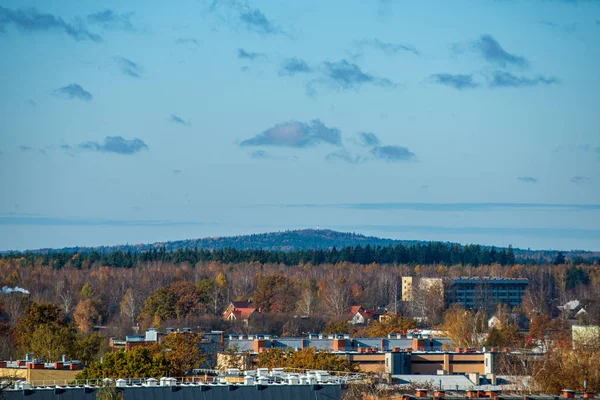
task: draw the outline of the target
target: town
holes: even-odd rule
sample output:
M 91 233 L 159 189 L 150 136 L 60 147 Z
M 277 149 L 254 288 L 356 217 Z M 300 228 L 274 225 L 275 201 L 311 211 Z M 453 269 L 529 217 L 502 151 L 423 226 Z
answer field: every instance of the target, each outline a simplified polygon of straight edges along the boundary
M 65 284 L 73 284 L 78 273 L 88 278 L 79 291 L 70 293 L 75 326 L 67 321 L 61 305 L 31 303 L 31 294 L 20 286 L 34 287 L 28 275 L 20 275 L 17 288 L 5 287 L 4 314 L 10 318 L 17 300 L 22 307 L 15 328 L 19 351 L 0 363 L 0 374 L 16 388 L 30 390 L 58 385 L 66 390 L 88 381 L 103 387 L 102 379 L 111 379 L 122 390 L 139 387 L 182 385 L 256 385 L 276 382 L 314 384 L 328 382 L 328 391 L 339 385 L 340 395 L 367 384 L 374 394 L 401 395 L 414 390 L 445 391 L 451 396 L 471 396 L 469 392 L 492 393 L 489 397 L 513 393 L 539 393 L 552 396 L 566 389 L 591 398 L 596 382 L 582 371 L 597 369 L 600 344 L 598 301 L 583 297 L 560 304 L 546 297 L 536 297 L 540 278 L 529 273 L 530 278 L 512 277 L 519 265 L 478 267 L 478 273 L 495 270 L 498 275 L 511 271 L 511 276 L 431 277 L 430 271 L 443 272 L 442 266 L 421 266 L 411 269 L 421 275 L 392 275 L 405 267 L 345 265 L 347 280 L 316 280 L 312 285 L 293 276 L 267 272 L 277 266 L 261 265 L 252 278 L 247 264 L 227 271 L 211 264 L 213 279 L 202 278 L 194 285 L 185 282 L 185 271 L 195 274 L 200 266 L 175 270 L 166 265 L 136 272 L 122 268 L 78 270 L 64 265 L 71 279 L 56 285 L 59 304 L 68 297 Z M 363 279 L 373 280 L 386 268 L 386 278 L 394 276 L 395 289 L 389 291 L 381 306 L 353 304 L 352 300 L 369 299 L 359 292 L 360 280 L 350 284 L 353 273 L 374 274 Z M 545 271 L 566 272 L 573 286 L 564 292 L 563 298 L 586 293 L 592 279 L 597 280 L 596 265 L 577 265 L 558 259 L 565 264 L 544 265 Z M 118 318 L 108 315 L 101 284 L 118 278 L 128 274 L 132 287 L 122 289 Z M 145 276 L 152 272 L 158 289 L 142 303 L 134 303 L 141 283 L 131 272 Z M 37 339 L 45 325 L 68 331 L 72 338 Z M 242 280 L 254 290 L 246 299 L 225 302 Z M 337 269 L 323 264 L 319 270 L 297 267 L 297 274 L 324 275 Z M 569 369 L 569 379 L 539 373 L 548 367 Z M 130 322 L 129 328 L 118 328 L 125 336 L 111 336 L 115 330 L 102 322 Z M 173 284 L 159 284 L 161 272 L 167 276 L 172 272 L 180 275 Z M 4 268 L 21 265 L 24 260 L 10 256 L 2 260 Z M 565 363 L 564 357 L 577 357 L 576 362 Z M 467 266 L 455 266 L 454 269 L 473 271 Z M 100 276 L 112 272 L 113 278 Z

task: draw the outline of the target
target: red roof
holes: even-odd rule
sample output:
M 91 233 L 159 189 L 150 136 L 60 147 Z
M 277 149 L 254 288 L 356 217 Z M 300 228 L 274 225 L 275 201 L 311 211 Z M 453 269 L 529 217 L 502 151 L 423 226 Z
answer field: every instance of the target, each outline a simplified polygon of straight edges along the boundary
M 370 319 L 379 314 L 376 311 L 372 310 L 363 310 L 365 311 L 360 311 L 358 312 L 362 317 L 366 319 Z
M 238 308 L 251 308 L 253 303 L 250 301 L 235 301 L 230 303 L 229 307 Z
M 248 307 L 244 308 L 229 308 L 224 314 L 224 319 L 229 319 L 232 313 L 234 317 L 236 319 L 248 319 L 253 313 L 257 311 L 257 308 L 251 307 Z
M 350 313 L 353 315 L 357 313 L 358 312 L 364 311 L 364 308 L 360 305 L 350 306 Z

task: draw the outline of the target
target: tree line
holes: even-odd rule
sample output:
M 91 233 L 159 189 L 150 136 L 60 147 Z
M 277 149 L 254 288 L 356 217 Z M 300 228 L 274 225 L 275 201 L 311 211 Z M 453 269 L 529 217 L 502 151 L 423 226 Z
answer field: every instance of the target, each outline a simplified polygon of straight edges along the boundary
M 436 242 L 430 242 L 426 244 L 386 246 L 357 246 L 338 249 L 334 247 L 327 250 L 299 250 L 290 252 L 248 249 L 242 250 L 231 248 L 218 250 L 198 249 L 179 249 L 175 251 L 168 251 L 163 247 L 141 252 L 115 250 L 109 253 L 102 253 L 94 251 L 80 252 L 53 252 L 45 254 L 27 252 L 23 253 L 9 253 L 1 257 L 8 259 L 21 258 L 24 265 L 32 265 L 39 260 L 42 265 L 60 269 L 68 263 L 78 268 L 94 264 L 122 268 L 130 268 L 156 261 L 178 264 L 185 263 L 192 265 L 201 262 L 281 264 L 288 266 L 307 264 L 318 265 L 324 264 L 351 263 L 365 265 L 374 263 L 379 264 L 405 264 L 412 265 L 423 264 L 470 265 L 475 266 L 497 264 L 508 266 L 514 265 L 517 259 L 512 247 L 499 249 L 477 245 L 461 245 Z M 533 263 L 532 260 L 523 259 L 519 262 Z

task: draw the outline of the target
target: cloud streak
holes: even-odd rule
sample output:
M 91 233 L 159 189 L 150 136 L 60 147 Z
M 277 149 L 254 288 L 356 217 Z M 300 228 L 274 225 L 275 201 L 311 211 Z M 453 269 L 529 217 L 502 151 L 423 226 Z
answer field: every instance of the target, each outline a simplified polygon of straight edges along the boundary
M 304 60 L 297 58 L 290 58 L 283 61 L 280 70 L 280 75 L 293 76 L 297 74 L 307 73 L 311 73 L 312 69 Z
M 142 67 L 138 64 L 129 59 L 122 57 L 115 57 L 115 61 L 118 67 L 123 74 L 136 78 L 140 78 L 142 71 Z
M 380 140 L 378 136 L 375 134 L 371 132 L 360 132 L 358 133 L 359 139 L 359 144 L 362 146 L 366 147 L 377 146 L 380 144 Z
M 506 51 L 492 35 L 484 34 L 479 39 L 472 43 L 472 48 L 477 52 L 488 62 L 502 67 L 513 66 L 524 68 L 529 66 L 529 62 L 524 57 L 512 54 Z
M 376 158 L 388 162 L 392 162 L 409 161 L 415 159 L 415 154 L 405 147 L 392 145 L 388 145 L 384 146 L 377 146 L 372 149 L 371 154 Z
M 133 220 L 114 220 L 96 219 L 74 218 L 46 217 L 42 216 L 0 216 L 0 225 L 32 225 L 55 226 L 174 226 L 197 225 L 204 225 L 206 223 L 189 221 Z
M 577 28 L 577 24 L 575 23 L 564 25 L 558 24 L 550 21 L 544 20 L 543 20 L 539 22 L 539 23 L 547 27 L 567 33 L 573 33 L 575 32 Z
M 239 17 L 241 22 L 243 23 L 248 30 L 255 32 L 261 35 L 276 35 L 280 34 L 287 35 L 284 31 L 270 20 L 257 8 L 242 12 Z
M 323 62 L 323 71 L 325 79 L 330 85 L 336 88 L 345 90 L 350 89 L 356 89 L 366 84 L 383 87 L 394 87 L 398 86 L 389 79 L 379 77 L 363 72 L 358 65 L 354 64 L 344 59 L 336 62 Z
M 11 25 L 15 27 L 20 31 L 29 33 L 54 31 L 64 33 L 75 40 L 79 41 L 88 40 L 95 42 L 102 42 L 102 37 L 87 30 L 85 26 L 81 23 L 73 24 L 67 23 L 61 18 L 48 13 L 40 13 L 35 8 L 27 9 L 13 10 L 0 6 L 0 32 L 3 32 L 7 26 Z
M 272 158 L 271 154 L 261 149 L 260 149 L 250 153 L 250 157 L 254 159 L 267 159 Z
M 247 59 L 252 61 L 258 58 L 264 57 L 266 56 L 262 53 L 254 52 L 250 52 L 243 49 L 244 48 L 239 48 L 237 51 L 237 57 L 241 59 Z
M 585 176 L 574 176 L 569 180 L 573 183 L 578 184 L 582 184 L 586 183 L 590 181 L 590 178 Z
M 136 138 L 129 140 L 119 136 L 107 136 L 102 144 L 94 141 L 90 141 L 82 143 L 78 146 L 81 149 L 106 153 L 114 153 L 124 155 L 132 155 L 143 150 L 148 150 L 148 147 L 143 140 Z
M 90 102 L 93 98 L 92 94 L 84 89 L 78 84 L 73 83 L 68 85 L 64 86 L 53 91 L 54 96 L 70 99 L 77 99 Z
M 548 210 L 546 211 L 562 210 L 600 211 L 600 204 L 559 204 L 537 203 L 338 203 L 328 204 L 288 204 L 283 206 L 290 208 L 346 208 L 364 210 L 393 210 L 430 211 L 453 212 L 474 212 L 504 210 L 520 209 L 525 210 Z
M 191 123 L 178 116 L 174 114 L 172 114 L 169 120 L 174 123 L 182 125 L 189 127 L 191 126 Z
M 529 183 L 538 183 L 538 179 L 534 177 L 528 176 L 523 176 L 521 177 L 517 177 L 518 180 L 522 182 Z
M 473 89 L 481 86 L 473 80 L 473 76 L 470 74 L 454 74 L 440 73 L 438 74 L 434 74 L 430 76 L 430 80 L 435 83 L 442 85 L 447 86 L 454 88 L 458 90 L 462 90 Z
M 395 55 L 406 52 L 411 53 L 415 55 L 420 55 L 419 51 L 414 47 L 410 45 L 406 44 L 384 42 L 376 38 L 366 38 L 356 43 L 360 47 L 369 47 L 383 51 L 386 55 Z
M 276 125 L 249 139 L 245 140 L 240 143 L 241 146 L 275 146 L 299 148 L 313 147 L 322 144 L 329 144 L 337 146 L 341 146 L 341 134 L 339 129 L 327 127 L 321 120 L 316 119 L 306 123 L 295 121 L 284 122 Z
M 341 161 L 352 164 L 358 164 L 366 160 L 365 158 L 358 154 L 352 153 L 345 150 L 341 150 L 329 154 L 325 157 L 326 161 L 332 162 Z
M 517 76 L 508 72 L 496 71 L 492 76 L 489 85 L 492 88 L 511 88 L 532 87 L 542 85 L 551 85 L 560 83 L 559 78 L 551 77 L 538 76 L 531 78 L 521 76 Z
M 94 13 L 88 15 L 87 18 L 88 23 L 102 26 L 103 29 L 110 30 L 117 30 L 134 31 L 135 29 L 131 21 L 131 17 L 135 14 L 132 12 L 119 14 L 114 11 L 110 9 L 105 9 L 105 10 Z
M 182 45 L 187 44 L 191 44 L 196 45 L 200 44 L 200 41 L 198 39 L 190 37 L 186 38 L 179 38 L 175 40 L 175 43 L 178 44 Z

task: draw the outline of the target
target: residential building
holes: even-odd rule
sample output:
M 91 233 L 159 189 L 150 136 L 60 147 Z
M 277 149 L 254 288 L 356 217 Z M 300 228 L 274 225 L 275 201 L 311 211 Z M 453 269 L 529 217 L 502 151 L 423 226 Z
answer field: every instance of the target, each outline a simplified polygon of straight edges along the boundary
M 433 286 L 439 291 L 441 296 L 443 296 L 443 282 L 442 278 L 421 278 L 413 277 L 407 276 L 409 277 L 402 277 L 402 301 L 409 302 L 413 300 L 416 296 L 420 296 L 429 295 L 429 291 Z
M 446 281 L 445 289 L 444 293 L 446 305 L 460 304 L 467 308 L 483 308 L 494 309 L 497 305 L 502 304 L 511 307 L 517 307 L 521 305 L 523 296 L 528 284 L 528 280 L 521 278 L 501 278 L 478 277 L 474 278 L 451 278 Z
M 165 335 L 174 334 L 181 334 L 198 335 L 191 330 L 191 328 L 173 329 L 175 328 L 166 328 L 165 332 L 160 332 L 155 328 L 149 328 L 144 335 L 138 335 L 126 336 L 125 339 L 121 339 L 113 337 L 109 341 L 109 345 L 112 350 L 123 350 L 128 351 L 137 346 L 145 346 L 157 343 L 162 343 L 162 339 Z M 209 345 L 214 345 L 222 349 L 225 347 L 225 336 L 223 331 L 212 331 L 208 333 L 202 333 L 202 337 L 201 344 L 210 347 Z
M 363 307 L 359 305 L 350 307 L 350 311 L 351 319 L 348 321 L 353 325 L 357 325 L 368 324 L 375 321 L 380 321 L 381 316 L 384 315 L 385 311 L 373 310 L 368 310 Z
M 229 368 L 235 360 L 237 368 L 252 368 L 256 357 L 260 353 L 278 348 L 283 349 L 288 349 L 292 346 L 296 351 L 312 347 L 319 351 L 330 352 L 357 364 L 362 372 L 374 372 L 396 374 L 466 374 L 470 373 L 489 374 L 494 372 L 494 361 L 495 353 L 491 351 L 485 352 L 459 348 L 454 351 L 442 351 L 442 345 L 445 341 L 417 336 L 410 338 L 398 338 L 396 334 L 386 338 L 352 338 L 347 335 L 328 335 L 327 338 L 287 338 L 283 339 L 260 336 L 254 337 L 249 340 L 243 339 L 235 341 L 230 339 L 230 346 L 237 343 L 238 353 L 234 360 L 231 353 L 220 353 L 217 358 L 217 365 L 219 369 Z
M 252 317 L 254 317 L 260 313 L 260 310 L 254 306 L 252 302 L 248 301 L 241 301 L 239 302 L 231 302 L 227 308 L 223 315 L 223 319 L 231 321 L 242 321 L 247 325 Z
M 473 373 L 486 374 L 494 372 L 494 351 L 483 352 L 472 349 L 455 349 L 449 352 L 450 340 L 446 338 L 436 338 L 418 335 L 391 334 L 384 338 L 354 338 L 349 335 L 342 334 L 324 335 L 311 334 L 304 338 L 279 338 L 266 335 L 230 335 L 226 348 L 236 348 L 238 353 L 235 360 L 238 368 L 252 368 L 255 358 L 258 354 L 271 349 L 294 350 L 298 351 L 303 349 L 314 348 L 318 351 L 331 352 L 358 364 L 362 372 L 385 372 L 393 374 L 464 374 Z M 218 368 L 229 368 L 233 359 L 231 353 L 220 353 L 217 358 Z
M 68 360 L 64 355 L 60 361 L 52 362 L 45 362 L 41 360 L 31 358 L 28 353 L 25 360 L 11 361 L 0 361 L 0 380 L 6 379 L 13 380 L 20 379 L 35 384 L 43 384 L 43 382 L 55 382 L 58 384 L 66 384 L 72 382 L 77 374 L 81 372 L 82 366 L 80 362 L 76 360 Z
M 412 301 L 412 294 L 413 296 L 412 289 L 413 277 L 408 276 L 406 277 L 402 277 L 402 301 L 403 301 L 407 302 Z
M 410 302 L 420 296 L 430 296 L 430 288 L 434 287 L 444 299 L 446 307 L 456 304 L 461 304 L 466 308 L 486 308 L 493 309 L 500 304 L 504 304 L 510 307 L 516 307 L 521 305 L 523 296 L 529 280 L 520 278 L 463 277 L 459 278 L 419 278 L 407 276 L 402 278 L 402 300 Z

